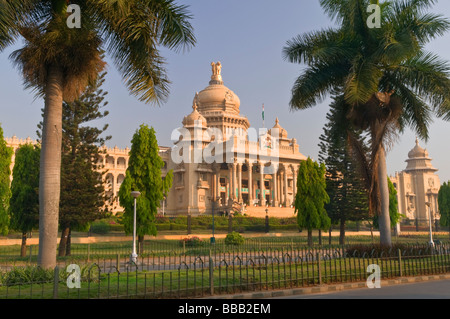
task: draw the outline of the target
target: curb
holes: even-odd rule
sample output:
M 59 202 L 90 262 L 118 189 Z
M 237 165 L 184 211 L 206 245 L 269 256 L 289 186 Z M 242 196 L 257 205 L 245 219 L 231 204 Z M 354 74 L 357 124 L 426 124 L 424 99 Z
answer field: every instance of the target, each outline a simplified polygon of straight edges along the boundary
M 366 282 L 358 282 L 354 283 L 347 283 L 332 285 L 325 285 L 302 288 L 296 288 L 280 290 L 264 291 L 249 293 L 243 293 L 224 295 L 212 296 L 200 299 L 255 299 L 276 298 L 303 295 L 307 295 L 323 293 L 336 292 L 355 289 L 367 288 Z M 435 275 L 411 277 L 383 280 L 381 282 L 381 286 L 384 287 L 402 284 L 407 284 L 438 280 L 450 280 L 450 274 L 443 274 L 441 275 Z

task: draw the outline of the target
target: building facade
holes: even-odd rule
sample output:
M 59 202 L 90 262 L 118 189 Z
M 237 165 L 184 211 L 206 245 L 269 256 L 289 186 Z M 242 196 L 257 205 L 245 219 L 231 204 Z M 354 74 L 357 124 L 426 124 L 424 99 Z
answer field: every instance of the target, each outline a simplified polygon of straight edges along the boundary
M 394 176 L 389 177 L 397 190 L 399 213 L 404 215 L 407 219 L 416 221 L 420 224 L 428 224 L 431 215 L 431 221 L 433 225 L 439 219 L 438 194 L 440 187 L 440 180 L 436 173 L 438 169 L 434 168 L 431 162 L 432 161 L 427 150 L 421 147 L 416 139 L 416 145 L 408 154 L 407 165 L 406 169 L 401 172 L 397 172 Z
M 171 216 L 182 215 L 192 215 L 233 213 L 237 211 L 256 216 L 266 215 L 269 206 L 271 216 L 294 216 L 293 204 L 296 192 L 297 176 L 299 165 L 306 157 L 299 152 L 299 146 L 295 138 L 289 138 L 287 132 L 276 118 L 273 128 L 267 129 L 252 129 L 248 118 L 240 114 L 240 99 L 235 93 L 224 85 L 221 72 L 222 64 L 218 63 L 211 63 L 212 75 L 208 86 L 200 92 L 196 93 L 192 103 L 192 112 L 181 120 L 182 126 L 177 129 L 173 135 L 178 137 L 172 147 L 160 147 L 160 155 L 165 164 L 162 172 L 163 178 L 171 169 L 173 173 L 173 186 L 160 208 L 162 214 Z M 112 199 L 108 205 L 113 212 L 122 211 L 117 195 L 125 176 L 129 158 L 129 148 L 121 149 L 117 147 L 109 148 L 103 147 L 104 152 L 99 160 L 107 170 L 106 177 L 106 192 Z M 14 137 L 5 141 L 16 150 L 19 145 L 32 140 L 20 140 Z

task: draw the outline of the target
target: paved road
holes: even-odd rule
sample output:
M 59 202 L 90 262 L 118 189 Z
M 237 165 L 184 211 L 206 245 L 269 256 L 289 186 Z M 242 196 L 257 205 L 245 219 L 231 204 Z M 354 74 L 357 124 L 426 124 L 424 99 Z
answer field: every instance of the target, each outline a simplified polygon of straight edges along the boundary
M 397 285 L 382 287 L 379 289 L 371 289 L 367 288 L 343 291 L 339 292 L 319 294 L 304 295 L 284 297 L 275 299 L 450 299 L 450 280 L 440 280 L 438 281 L 434 281 Z

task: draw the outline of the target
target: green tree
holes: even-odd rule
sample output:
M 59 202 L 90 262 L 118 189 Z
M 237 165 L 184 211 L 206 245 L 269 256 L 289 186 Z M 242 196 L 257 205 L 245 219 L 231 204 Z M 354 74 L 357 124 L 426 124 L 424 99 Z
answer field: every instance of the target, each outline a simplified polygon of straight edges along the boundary
M 10 168 L 12 159 L 13 151 L 10 147 L 7 146 L 3 134 L 3 130 L 0 125 L 0 234 L 7 235 L 9 227 L 9 216 L 8 211 L 9 203 L 11 195 L 10 182 L 11 171 Z
M 421 138 L 428 139 L 428 128 L 433 113 L 446 120 L 450 120 L 450 94 L 449 65 L 424 49 L 425 45 L 448 30 L 450 26 L 448 19 L 426 11 L 434 4 L 434 0 L 379 1 L 369 0 L 320 0 L 320 4 L 326 13 L 336 22 L 337 26 L 300 35 L 288 42 L 283 51 L 285 58 L 293 63 L 306 63 L 306 69 L 297 79 L 292 89 L 291 108 L 297 110 L 309 108 L 321 102 L 327 94 L 336 95 L 343 95 L 349 108 L 348 117 L 354 126 L 370 133 L 370 161 L 364 164 L 365 153 L 358 157 L 363 161 L 358 161 L 363 169 L 370 196 L 369 203 L 371 214 L 378 214 L 380 225 L 380 244 L 391 245 L 391 237 L 389 217 L 389 201 L 385 154 L 389 136 L 408 126 L 414 129 Z M 367 11 L 369 4 L 379 4 L 381 9 L 381 28 L 371 28 L 367 22 L 371 13 Z M 350 139 L 356 151 L 362 149 L 355 139 Z
M 389 177 L 387 178 L 389 190 L 389 210 L 390 224 L 394 227 L 398 224 L 403 216 L 403 215 L 399 213 L 398 206 L 398 202 L 397 191 Z M 378 220 L 378 216 L 374 216 L 373 220 L 373 224 L 375 228 L 378 228 L 379 226 Z
M 440 225 L 443 226 L 450 226 L 450 182 L 444 182 L 442 186 L 440 188 L 438 195 L 438 202 L 440 217 Z
M 138 97 L 141 102 L 161 104 L 167 98 L 169 91 L 169 82 L 167 78 L 164 59 L 161 55 L 159 47 L 164 47 L 176 51 L 188 49 L 194 45 L 195 39 L 187 6 L 176 4 L 174 0 L 131 0 L 125 1 L 91 0 L 75 1 L 80 10 L 73 12 L 80 17 L 80 28 L 71 28 L 68 22 L 73 16 L 68 14 L 70 0 L 11 0 L 0 2 L 0 52 L 21 38 L 25 41 L 24 48 L 15 51 L 11 56 L 13 62 L 21 69 L 26 86 L 34 89 L 39 97 L 43 97 L 45 102 L 42 138 L 40 173 L 40 229 L 38 264 L 44 268 L 53 268 L 56 264 L 56 247 L 58 228 L 62 139 L 62 109 L 63 101 L 72 102 L 79 97 L 89 83 L 93 82 L 106 65 L 103 59 L 103 49 L 110 55 L 122 76 L 131 94 Z
M 26 249 L 27 233 L 39 227 L 39 173 L 40 151 L 39 145 L 23 144 L 16 151 L 15 162 L 13 170 L 13 179 L 11 185 L 11 196 L 9 209 L 10 219 L 10 229 L 22 232 L 21 256 L 26 257 Z
M 139 251 L 142 251 L 143 244 L 145 235 L 151 235 L 156 236 L 157 232 L 155 224 L 155 219 L 162 200 L 172 186 L 172 169 L 164 179 L 160 170 L 164 167 L 164 163 L 159 154 L 159 148 L 154 129 L 142 124 L 133 137 L 128 166 L 125 178 L 119 190 L 119 196 L 120 204 L 124 209 L 123 221 L 126 234 L 131 234 L 133 231 L 134 209 L 134 199 L 131 195 L 131 191 L 138 191 L 142 194 L 137 198 L 136 205 L 136 222 L 137 228 L 136 233 L 138 237 L 139 247 Z
M 359 171 L 356 163 L 356 159 L 349 145 L 348 134 L 353 134 L 361 141 L 363 138 L 360 133 L 355 131 L 351 126 L 346 117 L 345 104 L 343 108 L 339 103 L 343 103 L 343 97 L 336 97 L 330 106 L 330 110 L 327 115 L 327 122 L 324 128 L 324 132 L 320 137 L 320 144 L 319 161 L 325 164 L 327 170 L 326 175 L 326 189 L 331 201 L 324 206 L 333 224 L 338 224 L 340 231 L 340 244 L 345 244 L 345 230 L 347 221 L 360 221 L 368 218 L 368 191 L 365 187 L 365 183 Z
M 71 229 L 84 230 L 92 222 L 106 214 L 105 205 L 106 197 L 102 169 L 102 164 L 99 160 L 101 152 L 99 148 L 105 144 L 111 137 L 102 138 L 101 136 L 108 127 L 107 123 L 101 128 L 88 126 L 87 124 L 104 118 L 108 115 L 108 111 L 101 111 L 108 104 L 104 100 L 107 93 L 101 89 L 106 72 L 100 75 L 95 83 L 89 86 L 80 98 L 71 103 L 63 103 L 63 135 L 61 181 L 61 194 L 59 216 L 61 235 L 59 247 L 59 256 L 70 255 L 71 245 Z
M 325 175 L 326 171 L 324 163 L 318 164 L 309 158 L 305 161 L 302 161 L 299 168 L 297 182 L 297 192 L 294 205 L 295 207 L 295 214 L 297 214 L 297 220 L 299 227 L 307 229 L 308 233 L 308 245 L 312 247 L 312 232 L 314 229 L 323 230 L 328 230 L 331 225 L 331 221 L 327 214 L 324 206 L 328 203 L 330 199 L 326 191 L 326 186 Z

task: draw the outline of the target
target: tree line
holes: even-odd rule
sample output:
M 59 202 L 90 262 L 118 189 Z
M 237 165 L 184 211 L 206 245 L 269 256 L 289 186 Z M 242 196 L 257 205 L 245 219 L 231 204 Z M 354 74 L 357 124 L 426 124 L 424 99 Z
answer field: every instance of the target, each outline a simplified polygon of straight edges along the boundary
M 72 231 L 87 231 L 93 221 L 107 217 L 111 214 L 107 203 L 114 198 L 107 192 L 108 182 L 105 177 L 108 171 L 99 159 L 105 150 L 100 149 L 112 136 L 101 137 L 108 127 L 107 123 L 101 128 L 87 125 L 92 121 L 104 119 L 109 113 L 105 108 L 107 104 L 105 100 L 107 93 L 101 89 L 106 73 L 101 73 L 93 84 L 88 86 L 79 99 L 69 103 L 63 102 L 63 122 L 61 180 L 61 195 L 59 211 L 59 229 L 61 236 L 59 240 L 58 256 L 70 256 Z M 21 232 L 22 236 L 21 255 L 25 257 L 28 234 L 39 228 L 39 186 L 41 143 L 20 145 L 16 151 L 11 183 L 10 184 L 12 149 L 6 145 L 0 126 L 0 229 L 5 236 L 9 230 Z M 138 233 L 141 244 L 145 235 L 156 235 L 154 220 L 161 201 L 171 187 L 171 172 L 162 180 L 161 175 L 161 168 L 165 165 L 159 155 L 158 144 L 154 130 L 142 125 L 133 138 L 128 170 L 119 195 L 121 204 L 125 209 L 123 221 L 127 235 L 132 232 L 133 218 L 133 207 L 129 200 L 132 189 L 140 189 L 142 195 L 138 202 Z M 37 136 L 41 139 L 43 123 L 39 122 Z

